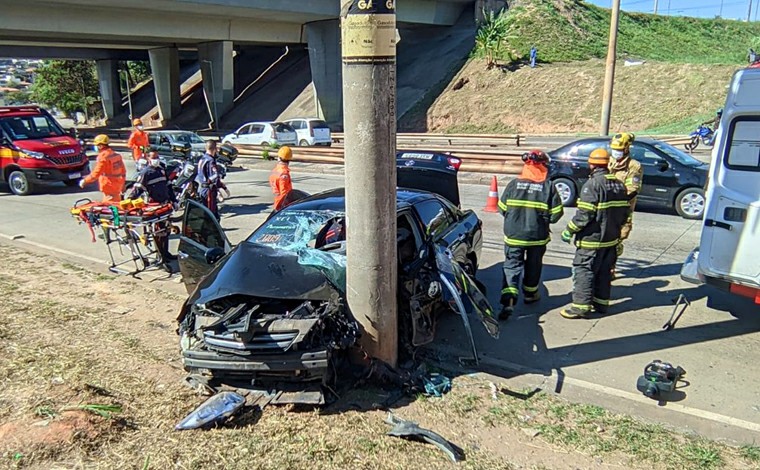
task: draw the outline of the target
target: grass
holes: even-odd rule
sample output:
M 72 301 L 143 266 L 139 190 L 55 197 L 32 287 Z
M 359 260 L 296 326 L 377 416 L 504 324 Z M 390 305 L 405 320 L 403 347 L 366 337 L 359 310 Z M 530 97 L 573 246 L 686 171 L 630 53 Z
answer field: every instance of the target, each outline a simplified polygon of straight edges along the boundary
M 667 62 L 705 64 L 737 64 L 746 62 L 747 49 L 757 42 L 760 35 L 760 23 L 718 19 L 705 19 L 624 12 L 620 14 L 618 45 L 618 56 Z M 501 59 L 507 60 L 516 55 L 525 58 L 532 45 L 536 45 L 540 62 L 564 62 L 606 57 L 611 10 L 576 0 L 521 0 L 512 4 L 507 17 L 506 46 L 501 52 Z
M 760 464 L 760 447 L 753 445 L 745 445 L 740 448 L 740 455 L 746 460 L 753 463 Z

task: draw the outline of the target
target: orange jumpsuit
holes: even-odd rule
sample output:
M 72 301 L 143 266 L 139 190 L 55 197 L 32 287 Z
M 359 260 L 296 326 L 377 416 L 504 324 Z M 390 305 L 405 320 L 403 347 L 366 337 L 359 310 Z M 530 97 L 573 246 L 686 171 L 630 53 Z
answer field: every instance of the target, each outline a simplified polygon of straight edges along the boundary
M 131 134 L 128 140 L 128 147 L 132 149 L 133 158 L 136 162 L 140 159 L 144 157 L 143 147 L 147 148 L 149 146 L 149 142 L 147 133 L 141 130 L 134 130 Z
M 95 167 L 91 173 L 83 179 L 85 184 L 89 184 L 93 182 L 97 179 L 99 184 L 99 190 L 104 193 L 104 202 L 117 202 L 121 200 L 121 193 L 124 187 L 126 176 L 126 170 L 121 156 L 109 147 L 103 150 L 98 154 Z
M 289 167 L 286 163 L 280 162 L 275 167 L 269 177 L 269 182 L 274 195 L 274 210 L 280 210 L 286 197 L 292 190 L 292 184 Z

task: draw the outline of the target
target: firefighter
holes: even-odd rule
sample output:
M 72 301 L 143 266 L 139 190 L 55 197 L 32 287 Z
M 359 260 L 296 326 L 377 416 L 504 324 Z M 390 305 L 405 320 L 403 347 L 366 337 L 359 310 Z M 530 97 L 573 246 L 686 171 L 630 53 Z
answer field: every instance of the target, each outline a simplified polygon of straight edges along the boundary
M 121 199 L 121 194 L 124 187 L 126 176 L 126 169 L 121 155 L 115 152 L 109 145 L 110 140 L 108 136 L 104 134 L 100 134 L 94 138 L 94 143 L 98 149 L 98 154 L 95 167 L 92 172 L 79 182 L 80 188 L 84 188 L 84 186 L 98 180 L 99 189 L 104 195 L 103 202 L 119 202 Z
M 542 262 L 550 236 L 550 225 L 560 220 L 563 214 L 561 199 L 553 184 L 547 178 L 550 158 L 543 152 L 534 150 L 521 156 L 524 163 L 521 175 L 507 185 L 498 204 L 500 211 L 504 218 L 505 261 L 503 267 L 503 288 L 501 292 L 501 302 L 502 308 L 499 318 L 505 320 L 512 314 L 519 295 L 520 279 L 523 275 L 522 288 L 526 305 L 540 300 L 539 287 L 542 269 Z
M 216 164 L 217 150 L 217 143 L 213 140 L 206 141 L 206 151 L 199 161 L 196 181 L 201 199 L 205 206 L 213 213 L 218 221 L 220 218 L 218 207 L 218 194 L 220 189 L 224 190 L 229 199 L 230 193 L 221 178 L 219 170 Z
M 134 129 L 128 140 L 128 146 L 132 151 L 133 158 L 135 162 L 145 158 L 146 151 L 149 146 L 149 142 L 147 134 L 143 129 L 143 124 L 140 118 L 135 118 L 133 122 Z
M 612 269 L 617 257 L 617 247 L 620 241 L 622 227 L 629 219 L 631 209 L 625 186 L 608 169 L 610 158 L 606 149 L 598 148 L 591 153 L 588 160 L 591 171 L 590 179 L 583 185 L 577 205 L 578 210 L 561 235 L 563 242 L 570 243 L 575 236 L 576 253 L 573 262 L 573 284 L 572 305 L 560 311 L 563 317 L 571 319 L 587 318 L 592 310 L 602 314 L 606 313 L 609 305 L 612 276 Z
M 148 154 L 148 165 L 141 170 L 134 185 L 127 198 L 132 199 L 141 195 L 149 202 L 163 204 L 171 202 L 175 208 L 177 203 L 176 197 L 168 179 L 166 171 L 162 166 L 158 153 L 154 151 Z M 162 267 L 169 273 L 175 272 L 169 263 L 177 258 L 170 253 L 168 247 L 168 224 L 164 222 L 155 223 L 154 239 L 158 253 L 160 254 Z
M 278 151 L 278 163 L 272 171 L 269 178 L 269 182 L 274 196 L 274 210 L 277 211 L 283 207 L 287 196 L 292 190 L 292 183 L 290 175 L 289 163 L 292 159 L 292 150 L 287 146 L 283 146 Z
M 640 163 L 631 157 L 630 152 L 631 146 L 635 139 L 634 133 L 619 133 L 612 138 L 610 146 L 611 150 L 611 157 L 609 167 L 610 172 L 625 186 L 631 210 L 629 218 L 625 223 L 622 229 L 620 237 L 620 243 L 617 247 L 617 257 L 621 256 L 624 250 L 623 241 L 629 237 L 632 229 L 632 220 L 638 194 L 641 189 L 643 175 L 643 171 Z M 615 266 L 613 263 L 612 270 L 612 276 L 615 277 Z

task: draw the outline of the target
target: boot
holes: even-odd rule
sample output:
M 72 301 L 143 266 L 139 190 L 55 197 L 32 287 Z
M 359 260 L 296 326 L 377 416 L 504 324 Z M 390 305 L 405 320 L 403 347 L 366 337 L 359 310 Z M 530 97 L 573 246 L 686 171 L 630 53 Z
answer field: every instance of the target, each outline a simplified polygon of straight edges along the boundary
M 570 306 L 572 307 L 565 308 L 560 311 L 560 315 L 565 318 L 570 319 L 585 319 L 589 318 L 590 311 L 585 311 L 574 306 Z
M 502 306 L 498 319 L 501 320 L 506 320 L 512 315 L 514 311 L 514 307 L 516 303 L 516 299 L 512 297 L 506 300 L 506 301 Z
M 524 303 L 527 304 L 531 304 L 539 301 L 541 297 L 540 293 L 537 291 L 535 292 L 530 292 L 532 293 L 525 292 L 524 295 Z

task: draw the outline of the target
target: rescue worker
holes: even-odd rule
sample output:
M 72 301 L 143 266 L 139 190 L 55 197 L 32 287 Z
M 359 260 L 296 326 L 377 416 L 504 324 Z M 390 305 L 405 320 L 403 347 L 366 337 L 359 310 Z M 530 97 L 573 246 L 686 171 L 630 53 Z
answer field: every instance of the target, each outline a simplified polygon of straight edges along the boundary
M 98 149 L 98 154 L 95 166 L 92 172 L 79 182 L 80 188 L 84 188 L 84 186 L 98 180 L 99 189 L 104 195 L 103 202 L 120 202 L 126 178 L 126 169 L 121 155 L 115 152 L 109 145 L 110 140 L 108 136 L 104 134 L 100 134 L 94 138 L 94 143 Z
M 218 221 L 220 218 L 218 207 L 218 194 L 220 189 L 224 190 L 228 199 L 231 194 L 223 182 L 218 168 L 216 164 L 217 150 L 217 142 L 213 140 L 206 141 L 206 151 L 199 161 L 196 180 L 198 187 L 198 192 L 204 205 L 213 213 Z
M 609 170 L 625 187 L 631 210 L 629 217 L 622 228 L 620 236 L 620 243 L 617 247 L 617 258 L 622 255 L 624 248 L 623 243 L 630 235 L 632 228 L 632 220 L 638 194 L 641 189 L 643 174 L 642 166 L 639 162 L 631 157 L 630 152 L 631 146 L 635 139 L 634 133 L 619 133 L 612 138 L 610 146 L 611 150 L 611 157 L 609 165 Z M 612 277 L 615 278 L 615 265 L 613 262 L 612 269 Z
M 631 208 L 625 185 L 608 170 L 610 159 L 609 153 L 604 149 L 598 148 L 591 153 L 588 160 L 591 171 L 590 179 L 582 187 L 577 205 L 577 212 L 561 235 L 563 242 L 570 243 L 575 236 L 576 253 L 573 262 L 573 282 L 572 305 L 559 312 L 564 317 L 570 319 L 587 318 L 592 311 L 602 314 L 606 313 L 609 306 L 613 266 L 617 257 L 616 250 L 619 243 L 622 229 L 629 219 Z
M 165 170 L 162 166 L 158 153 L 154 151 L 148 154 L 148 165 L 138 173 L 137 180 L 126 199 L 132 199 L 141 195 L 147 202 L 163 204 L 171 202 L 176 208 L 177 201 L 175 194 L 171 186 Z M 168 247 L 168 235 L 169 224 L 165 222 L 155 223 L 154 232 L 154 239 L 158 253 L 160 254 L 162 267 L 169 273 L 174 273 L 173 269 L 169 262 L 177 259 L 175 255 L 170 254 Z
M 135 118 L 133 122 L 134 129 L 128 140 L 128 146 L 132 151 L 133 158 L 135 162 L 145 158 L 146 149 L 149 147 L 149 142 L 147 133 L 143 129 L 143 124 L 140 118 Z
M 524 166 L 519 177 L 509 182 L 502 194 L 498 205 L 504 220 L 505 261 L 503 267 L 503 287 L 501 293 L 501 302 L 502 308 L 499 318 L 503 320 L 508 318 L 513 312 L 520 290 L 520 278 L 523 277 L 522 288 L 526 305 L 540 300 L 539 290 L 543 259 L 550 236 L 550 224 L 558 222 L 563 215 L 563 207 L 560 196 L 551 182 L 547 178 L 550 159 L 544 152 L 534 150 L 522 156 Z
M 283 146 L 278 151 L 278 160 L 277 164 L 270 174 L 269 181 L 274 197 L 274 211 L 279 211 L 283 207 L 287 196 L 293 189 L 290 174 L 289 163 L 292 159 L 292 152 L 291 148 L 287 146 Z

